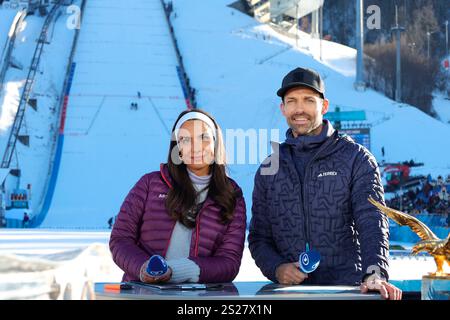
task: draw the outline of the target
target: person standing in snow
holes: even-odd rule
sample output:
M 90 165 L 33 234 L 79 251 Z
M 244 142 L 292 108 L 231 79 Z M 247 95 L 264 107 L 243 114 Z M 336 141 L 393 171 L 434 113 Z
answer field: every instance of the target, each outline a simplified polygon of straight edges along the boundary
M 124 271 L 123 281 L 140 281 L 148 283 L 161 282 L 197 282 L 204 283 L 231 282 L 238 274 L 244 247 L 246 224 L 246 207 L 242 192 L 236 182 L 227 176 L 225 169 L 225 150 L 221 131 L 215 120 L 207 113 L 198 109 L 194 109 L 180 114 L 173 127 L 167 164 L 160 164 L 160 170 L 142 176 L 125 198 L 113 227 L 109 244 L 114 262 Z M 152 255 L 159 255 L 165 258 L 169 267 L 166 273 L 157 277 L 153 277 L 145 271 Z
M 108 223 L 109 229 L 112 229 L 113 223 L 113 219 L 115 218 L 111 217 L 108 219 Z
M 373 155 L 364 147 L 356 143 L 348 135 L 340 135 L 328 120 L 322 118 L 328 112 L 329 101 L 324 97 L 325 87 L 320 74 L 311 69 L 297 68 L 286 75 L 277 94 L 282 100 L 280 108 L 289 126 L 284 144 L 274 144 L 275 152 L 262 163 L 255 176 L 251 219 L 248 240 L 251 254 L 263 274 L 272 281 L 283 284 L 360 285 L 362 294 L 372 290 L 379 291 L 385 299 L 401 299 L 401 291 L 388 282 L 389 230 L 388 218 L 368 201 L 369 196 L 384 204 L 384 192 L 377 163 Z M 300 271 L 299 254 L 314 251 L 320 254 L 320 262 L 316 270 L 308 274 Z M 278 163 L 277 169 L 269 173 L 265 170 L 273 163 Z
M 26 213 L 28 212 L 24 212 L 22 227 L 25 228 L 27 228 L 29 226 L 29 222 L 30 218 L 28 214 Z

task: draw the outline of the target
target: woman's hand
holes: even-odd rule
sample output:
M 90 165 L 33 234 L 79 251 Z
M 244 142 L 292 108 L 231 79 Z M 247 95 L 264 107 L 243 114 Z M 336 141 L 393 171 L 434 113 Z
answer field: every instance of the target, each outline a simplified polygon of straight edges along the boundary
M 146 272 L 148 263 L 149 263 L 149 259 L 141 266 L 140 273 L 140 281 L 146 283 L 159 283 L 166 282 L 170 280 L 172 275 L 172 270 L 169 266 L 166 273 L 162 275 L 158 276 L 152 276 Z

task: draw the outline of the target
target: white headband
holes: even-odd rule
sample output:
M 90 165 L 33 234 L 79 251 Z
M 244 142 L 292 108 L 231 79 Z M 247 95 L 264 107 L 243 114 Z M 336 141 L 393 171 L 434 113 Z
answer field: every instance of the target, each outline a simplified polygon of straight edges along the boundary
M 213 122 L 209 117 L 202 113 L 193 111 L 195 112 L 190 112 L 185 114 L 179 119 L 177 123 L 174 131 L 175 135 L 175 138 L 178 144 L 178 134 L 181 127 L 186 121 L 195 119 L 200 120 L 207 124 L 211 129 L 213 133 L 214 140 L 217 140 L 216 133 L 216 128 Z

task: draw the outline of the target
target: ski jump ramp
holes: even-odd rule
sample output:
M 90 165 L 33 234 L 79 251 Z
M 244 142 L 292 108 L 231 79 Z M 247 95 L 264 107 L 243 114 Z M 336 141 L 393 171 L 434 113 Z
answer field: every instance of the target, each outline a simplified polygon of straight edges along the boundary
M 171 128 L 178 115 L 186 106 L 177 72 L 176 52 L 171 41 L 169 30 L 161 0 L 137 0 L 130 4 L 122 1 L 90 0 L 86 2 L 73 66 L 73 77 L 64 118 L 59 132 L 63 137 L 63 145 L 59 164 L 54 165 L 58 171 L 50 206 L 41 228 L 74 228 L 89 229 L 108 228 L 107 220 L 118 213 L 120 206 L 128 192 L 143 174 L 159 169 L 159 164 L 166 161 Z M 132 103 L 138 103 L 137 110 L 130 108 Z

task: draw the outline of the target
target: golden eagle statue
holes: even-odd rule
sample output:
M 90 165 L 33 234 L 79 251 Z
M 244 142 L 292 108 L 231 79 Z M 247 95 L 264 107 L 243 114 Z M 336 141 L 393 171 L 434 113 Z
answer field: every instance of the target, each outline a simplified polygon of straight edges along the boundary
M 450 276 L 443 272 L 443 266 L 445 261 L 450 266 L 450 233 L 445 240 L 440 239 L 422 222 L 416 218 L 408 214 L 392 209 L 381 204 L 376 201 L 371 197 L 369 197 L 368 201 L 375 206 L 397 223 L 402 226 L 409 226 L 422 240 L 413 246 L 412 252 L 414 255 L 422 251 L 426 251 L 433 256 L 437 266 L 437 271 L 431 274 L 432 276 L 441 277 Z

